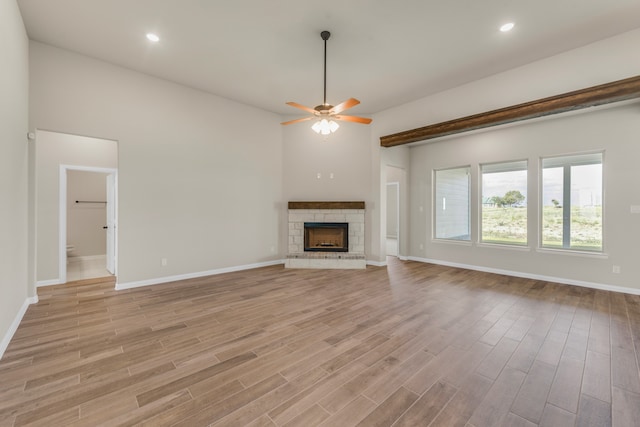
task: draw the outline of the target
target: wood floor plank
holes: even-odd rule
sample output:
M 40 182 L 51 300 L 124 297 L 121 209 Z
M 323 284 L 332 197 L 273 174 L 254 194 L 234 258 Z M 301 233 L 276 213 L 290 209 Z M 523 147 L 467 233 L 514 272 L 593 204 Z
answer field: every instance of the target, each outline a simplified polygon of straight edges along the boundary
M 273 266 L 116 292 L 113 277 L 38 288 L 39 302 L 30 306 L 0 361 L 0 427 L 25 425 L 106 426 L 133 425 L 197 425 L 270 427 L 288 425 L 330 426 L 413 425 L 476 427 L 508 425 L 515 426 L 633 425 L 640 417 L 640 295 L 629 295 L 389 258 L 387 267 L 368 267 L 363 270 L 296 270 Z
M 327 373 L 323 370 L 319 368 L 315 368 L 287 382 L 281 386 L 243 406 L 225 417 L 215 424 L 216 427 L 233 427 L 247 424 L 253 421 L 256 416 L 270 411 L 284 401 L 291 398 L 302 391 L 312 386 L 326 377 Z
M 245 389 L 239 381 L 233 381 L 211 389 L 207 393 L 192 399 L 175 406 L 172 406 L 154 416 L 149 417 L 139 422 L 139 426 L 152 427 L 162 425 L 172 425 L 177 422 L 188 417 L 198 411 L 207 406 L 214 407 L 218 406 L 221 402 Z M 159 403 L 173 395 L 168 395 L 155 402 Z
M 370 386 L 390 371 L 394 366 L 398 364 L 397 360 L 393 358 L 389 358 L 379 363 L 366 369 L 354 378 L 347 382 L 319 401 L 321 407 L 331 414 L 337 412 L 361 394 L 366 388 Z
M 575 413 L 569 412 L 550 404 L 546 404 L 539 426 L 542 427 L 561 427 L 574 426 L 576 421 L 576 417 Z
M 584 362 L 570 357 L 563 357 L 560 362 L 551 389 L 547 398 L 547 402 L 575 414 L 577 412 L 584 369 Z
M 497 378 L 508 361 L 511 357 L 518 346 L 519 342 L 511 338 L 503 337 L 496 345 L 476 369 L 476 372 L 484 376 L 493 380 Z
M 453 369 L 452 361 L 458 361 L 464 356 L 465 351 L 453 346 L 449 346 L 425 366 L 417 372 L 405 383 L 405 387 L 418 395 L 421 395 L 441 378 Z
M 582 388 L 582 393 L 590 396 L 605 402 L 611 403 L 611 360 L 609 355 L 591 351 L 588 351 L 587 353 L 583 377 Z
M 140 406 L 146 405 L 162 397 L 186 388 L 190 385 L 194 384 L 216 375 L 226 370 L 241 364 L 256 357 L 254 353 L 247 353 L 219 363 L 199 371 L 173 381 L 169 383 L 143 393 L 137 396 L 137 401 Z
M 540 335 L 530 330 L 525 336 L 516 349 L 507 363 L 507 366 L 524 372 L 528 372 L 536 357 L 540 348 L 545 340 L 545 335 Z
M 220 402 L 220 405 L 202 407 L 194 414 L 185 418 L 174 424 L 177 427 L 187 427 L 199 425 L 209 425 L 249 403 L 276 389 L 287 382 L 280 374 L 276 374 L 253 386 L 236 393 Z
M 439 382 L 435 384 L 420 397 L 407 411 L 402 414 L 394 424 L 397 427 L 410 427 L 418 425 L 429 425 L 438 415 L 457 391 L 455 387 L 445 382 Z
M 598 399 L 583 394 L 580 400 L 580 404 L 577 416 L 576 425 L 578 427 L 607 427 L 612 425 L 612 420 L 611 405 Z
M 31 402 L 30 410 L 20 414 L 16 418 L 15 426 L 28 424 L 72 407 L 85 403 L 93 399 L 109 394 L 146 379 L 167 371 L 174 369 L 173 364 L 166 364 L 161 366 L 139 374 L 125 378 L 113 381 L 106 381 L 90 387 L 85 387 L 81 385 L 75 386 L 63 393 L 54 395 L 44 401 Z
M 543 412 L 556 371 L 556 367 L 540 361 L 535 361 L 525 379 L 511 407 L 511 412 L 533 423 L 538 424 Z
M 612 425 L 616 427 L 629 426 L 640 423 L 640 394 L 634 393 L 617 387 L 613 387 L 612 400 Z
M 478 374 L 472 374 L 467 380 L 459 389 L 432 423 L 430 427 L 462 427 L 466 425 L 473 413 L 482 401 L 493 384 L 492 381 Z
M 285 424 L 284 423 L 284 427 L 302 427 L 315 426 L 321 423 L 331 415 L 318 405 L 314 405 L 296 417 Z
M 345 426 L 353 426 L 357 424 L 371 412 L 376 407 L 375 403 L 363 396 L 360 396 L 350 402 L 340 410 L 329 417 L 318 426 L 324 427 Z
M 346 366 L 340 370 L 332 373 L 322 379 L 289 399 L 283 400 L 283 402 L 268 412 L 268 415 L 278 424 L 284 424 L 297 416 L 315 404 L 321 399 L 345 383 L 350 379 L 358 375 L 366 369 L 365 365 L 355 362 Z
M 377 427 L 390 426 L 418 399 L 418 395 L 403 387 L 402 386 L 359 423 L 356 425 L 359 427 Z
M 424 351 L 419 351 L 403 363 L 393 367 L 376 382 L 364 390 L 362 394 L 377 403 L 381 403 L 399 388 L 421 368 L 428 365 L 434 356 Z
M 512 368 L 505 368 L 489 390 L 470 418 L 468 422 L 476 427 L 490 427 L 502 425 L 509 413 L 513 401 L 526 377 L 526 374 Z

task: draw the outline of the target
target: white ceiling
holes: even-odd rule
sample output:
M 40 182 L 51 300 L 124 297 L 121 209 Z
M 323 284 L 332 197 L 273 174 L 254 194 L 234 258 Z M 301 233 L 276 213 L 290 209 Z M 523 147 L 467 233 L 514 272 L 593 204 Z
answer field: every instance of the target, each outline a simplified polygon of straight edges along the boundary
M 28 34 L 31 39 L 63 48 L 281 114 L 304 114 L 284 104 L 289 100 L 312 107 L 322 102 L 323 42 L 318 33 L 326 29 L 333 34 L 328 42 L 327 101 L 334 105 L 350 97 L 356 97 L 363 103 L 348 112 L 355 114 L 370 114 L 462 84 L 636 28 L 640 26 L 640 0 L 315 0 L 18 0 Z M 517 25 L 510 33 L 500 33 L 497 27 L 511 20 Z M 146 32 L 155 32 L 162 38 L 158 44 L 151 44 L 145 37 Z

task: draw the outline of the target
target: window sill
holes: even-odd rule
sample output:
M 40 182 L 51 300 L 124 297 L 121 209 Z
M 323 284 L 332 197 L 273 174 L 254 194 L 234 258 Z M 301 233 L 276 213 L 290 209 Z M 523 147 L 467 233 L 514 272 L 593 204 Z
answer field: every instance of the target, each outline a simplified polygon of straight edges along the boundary
M 609 254 L 602 252 L 595 252 L 579 251 L 567 249 L 536 248 L 536 251 L 540 253 L 554 254 L 582 257 L 588 258 L 603 259 L 609 259 Z
M 465 246 L 472 246 L 472 242 L 470 241 L 457 240 L 443 239 L 431 239 L 432 243 L 440 243 L 456 245 Z
M 500 249 L 511 250 L 527 252 L 531 251 L 531 247 L 527 245 L 499 244 L 501 243 L 484 243 L 482 242 L 477 244 L 478 247 L 483 248 Z

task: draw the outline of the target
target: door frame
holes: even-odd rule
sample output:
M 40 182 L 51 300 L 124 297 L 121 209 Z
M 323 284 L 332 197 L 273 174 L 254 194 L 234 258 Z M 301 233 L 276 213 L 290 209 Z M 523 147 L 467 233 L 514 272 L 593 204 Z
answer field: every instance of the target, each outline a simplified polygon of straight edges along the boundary
M 106 168 L 61 164 L 59 168 L 59 266 L 59 283 L 67 283 L 67 254 L 66 250 L 67 242 L 67 171 L 71 170 L 80 171 L 102 173 L 114 176 L 114 202 L 115 206 L 114 223 L 115 230 L 114 237 L 114 276 L 117 276 L 118 268 L 118 240 L 117 236 L 118 212 L 118 169 L 114 168 Z

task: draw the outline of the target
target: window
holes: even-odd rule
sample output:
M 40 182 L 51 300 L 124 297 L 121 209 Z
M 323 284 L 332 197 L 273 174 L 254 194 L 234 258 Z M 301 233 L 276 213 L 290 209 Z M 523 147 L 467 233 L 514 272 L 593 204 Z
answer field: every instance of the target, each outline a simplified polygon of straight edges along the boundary
M 445 239 L 466 241 L 470 241 L 470 167 L 465 167 L 442 170 L 438 170 L 434 172 L 435 187 L 434 216 L 434 235 L 436 239 Z
M 481 234 L 480 241 L 484 243 L 492 243 L 522 245 L 527 245 L 527 160 L 481 165 L 482 188 L 481 193 Z
M 590 251 L 602 251 L 602 195 L 602 167 L 603 153 L 595 153 L 542 159 L 542 247 Z

